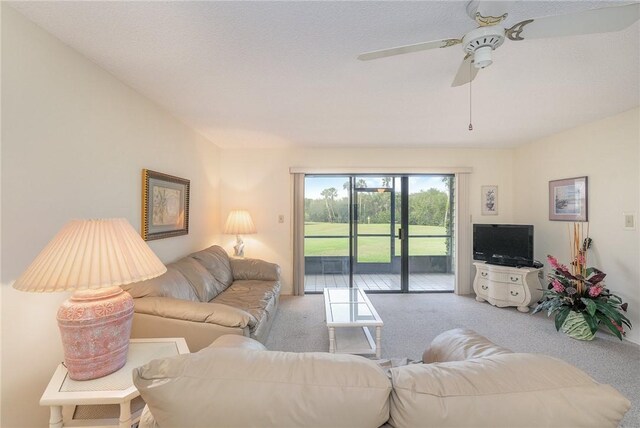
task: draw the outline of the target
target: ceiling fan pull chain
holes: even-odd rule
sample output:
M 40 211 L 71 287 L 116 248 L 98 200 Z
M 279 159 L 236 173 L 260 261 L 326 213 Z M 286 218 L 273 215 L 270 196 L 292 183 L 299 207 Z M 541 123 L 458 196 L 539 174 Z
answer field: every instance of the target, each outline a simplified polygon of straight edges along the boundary
M 472 80 L 470 80 L 469 83 L 469 128 L 468 126 L 469 131 L 473 131 L 472 118 Z M 472 69 L 471 69 L 473 61 L 469 61 L 469 72 L 471 76 Z

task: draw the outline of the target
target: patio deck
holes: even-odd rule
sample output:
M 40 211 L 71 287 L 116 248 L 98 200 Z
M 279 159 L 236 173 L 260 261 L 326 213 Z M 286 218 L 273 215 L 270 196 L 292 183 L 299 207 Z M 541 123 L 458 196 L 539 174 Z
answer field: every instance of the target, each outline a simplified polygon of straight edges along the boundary
M 454 274 L 432 273 L 434 274 L 410 274 L 409 279 L 409 291 L 454 291 Z M 400 291 L 400 276 L 396 274 L 354 274 L 354 285 L 365 290 Z M 322 292 L 324 288 L 348 287 L 349 276 L 341 274 L 325 274 L 323 275 L 305 275 L 305 292 L 309 293 Z

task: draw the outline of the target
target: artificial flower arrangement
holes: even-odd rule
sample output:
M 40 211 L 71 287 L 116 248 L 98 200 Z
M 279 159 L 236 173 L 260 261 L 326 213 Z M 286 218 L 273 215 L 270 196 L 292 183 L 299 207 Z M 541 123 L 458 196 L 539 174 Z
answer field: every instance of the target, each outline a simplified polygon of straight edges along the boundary
M 583 239 L 584 227 L 574 223 L 571 247 L 572 261 L 569 267 L 559 263 L 555 257 L 548 255 L 547 259 L 553 271 L 548 276 L 550 282 L 548 290 L 544 290 L 542 299 L 533 312 L 534 314 L 543 310 L 547 310 L 547 315 L 555 314 L 555 325 L 557 330 L 561 329 L 572 337 L 584 340 L 591 340 L 601 324 L 605 326 L 621 340 L 625 334 L 624 325 L 631 329 L 631 322 L 623 314 L 627 309 L 627 303 L 623 303 L 620 297 L 610 292 L 603 282 L 606 274 L 597 268 L 587 266 L 587 250 L 591 247 L 592 239 L 587 236 Z

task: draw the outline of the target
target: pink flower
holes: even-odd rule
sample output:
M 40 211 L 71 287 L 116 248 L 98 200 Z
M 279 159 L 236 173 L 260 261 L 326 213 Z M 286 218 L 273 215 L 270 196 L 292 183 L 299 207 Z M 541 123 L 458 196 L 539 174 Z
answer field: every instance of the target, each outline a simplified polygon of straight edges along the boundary
M 585 254 L 581 252 L 577 257 L 578 262 L 582 265 L 584 265 L 586 262 L 586 258 Z
M 550 255 L 547 256 L 548 261 L 553 269 L 556 270 L 568 272 L 568 270 L 567 266 L 559 263 L 556 258 Z
M 594 298 L 599 296 L 602 292 L 604 288 L 604 287 L 599 284 L 590 287 L 588 292 L 589 296 Z
M 563 292 L 565 291 L 565 287 L 557 279 L 553 279 L 552 284 L 553 290 L 559 293 Z

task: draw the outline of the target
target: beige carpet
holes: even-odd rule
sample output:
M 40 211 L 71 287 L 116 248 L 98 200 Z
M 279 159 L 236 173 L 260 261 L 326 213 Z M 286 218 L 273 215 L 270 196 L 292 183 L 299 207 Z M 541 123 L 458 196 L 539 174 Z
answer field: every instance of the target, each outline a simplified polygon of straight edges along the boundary
M 371 300 L 385 323 L 382 334 L 382 358 L 405 357 L 420 359 L 425 346 L 439 333 L 448 329 L 462 327 L 474 329 L 496 343 L 518 352 L 540 353 L 560 358 L 582 369 L 599 382 L 612 385 L 632 402 L 632 407 L 624 419 L 621 426 L 628 427 L 640 427 L 640 346 L 627 341 L 621 342 L 614 336 L 600 331 L 592 342 L 577 341 L 555 331 L 553 319 L 547 319 L 546 314 L 533 315 L 520 313 L 514 308 L 497 308 L 485 303 L 477 303 L 473 297 L 447 294 L 369 294 Z M 327 351 L 329 344 L 327 328 L 324 322 L 324 312 L 322 295 L 308 295 L 303 297 L 282 296 L 281 305 L 266 345 L 269 349 L 300 352 L 309 351 Z

